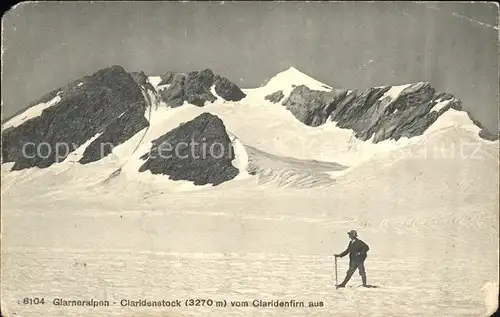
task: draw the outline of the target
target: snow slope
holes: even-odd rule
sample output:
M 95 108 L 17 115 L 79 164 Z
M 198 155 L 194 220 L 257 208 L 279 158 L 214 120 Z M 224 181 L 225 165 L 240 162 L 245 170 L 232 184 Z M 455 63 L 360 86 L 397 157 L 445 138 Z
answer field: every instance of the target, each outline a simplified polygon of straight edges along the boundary
M 314 129 L 299 122 L 283 106 L 265 101 L 264 96 L 277 90 L 291 91 L 292 85 L 305 84 L 316 90 L 324 85 L 292 68 L 272 78 L 264 87 L 244 90 L 248 97 L 236 103 L 218 101 L 201 108 L 189 104 L 173 109 L 160 104 L 153 95 L 145 115 L 151 125 L 114 149 L 112 154 L 97 162 L 82 166 L 76 162 L 87 144 L 82 145 L 69 159 L 46 169 L 29 169 L 7 173 L 8 164 L 2 164 L 2 310 L 11 315 L 30 316 L 282 316 L 482 316 L 491 310 L 492 293 L 498 280 L 498 253 L 484 250 L 498 250 L 498 179 L 499 143 L 480 139 L 477 135 L 478 129 L 463 112 L 448 110 L 420 137 L 375 143 L 359 141 L 350 130 L 340 129 L 332 121 Z M 136 172 L 142 163 L 140 156 L 148 150 L 153 139 L 204 112 L 216 114 L 224 121 L 235 149 L 234 165 L 241 171 L 236 179 L 216 187 L 208 186 L 197 187 L 187 182 L 173 182 L 162 176 Z M 95 309 L 72 307 L 18 305 L 17 300 L 27 296 L 43 296 L 50 300 L 57 297 L 109 300 L 210 298 L 241 301 L 291 299 L 306 302 L 305 308 L 216 308 L 212 307 L 168 308 L 134 308 L 117 305 Z M 359 287 L 360 280 L 357 272 L 346 289 L 336 291 L 332 254 L 343 251 L 348 243 L 346 232 L 355 228 L 371 248 L 366 264 L 369 283 L 380 288 L 367 289 Z M 339 281 L 344 276 L 349 261 L 342 259 L 338 262 Z M 308 308 L 310 302 L 323 302 L 323 307 Z M 159 80 L 149 78 L 155 88 Z
M 400 95 L 403 90 L 412 85 L 410 84 L 404 84 L 406 85 L 393 86 L 381 97 L 378 99 L 382 100 L 388 98 L 391 100 L 395 100 Z
M 24 122 L 41 115 L 43 110 L 53 106 L 57 104 L 62 98 L 58 94 L 54 98 L 49 101 L 44 103 L 40 103 L 29 108 L 27 110 L 20 114 L 11 118 L 6 122 L 2 126 L 2 131 L 10 127 L 16 127 Z

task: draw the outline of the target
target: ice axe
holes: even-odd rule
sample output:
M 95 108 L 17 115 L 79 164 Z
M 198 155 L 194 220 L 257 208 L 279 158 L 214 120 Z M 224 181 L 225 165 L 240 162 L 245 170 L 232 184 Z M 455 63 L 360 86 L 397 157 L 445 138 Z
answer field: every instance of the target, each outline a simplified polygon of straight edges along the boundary
M 335 285 L 337 289 L 338 281 L 337 266 L 337 256 L 334 256 L 335 270 Z

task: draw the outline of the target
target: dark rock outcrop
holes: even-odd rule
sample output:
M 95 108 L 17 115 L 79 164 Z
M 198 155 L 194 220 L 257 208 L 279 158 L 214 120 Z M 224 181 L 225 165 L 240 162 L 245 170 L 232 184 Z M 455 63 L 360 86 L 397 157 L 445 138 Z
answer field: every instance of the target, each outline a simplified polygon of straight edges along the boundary
M 487 129 L 485 128 L 481 128 L 483 129 L 479 132 L 479 136 L 484 139 L 492 141 L 495 141 L 499 139 L 500 135 L 500 131 L 497 131 L 497 134 L 495 134 L 491 132 Z
M 131 72 L 130 74 L 131 76 L 138 85 L 145 85 L 148 83 L 148 79 L 146 75 L 143 71 L 139 72 Z
M 171 180 L 183 180 L 192 181 L 196 185 L 212 184 L 217 185 L 234 178 L 240 172 L 230 163 L 234 158 L 234 150 L 221 119 L 209 113 L 203 113 L 194 119 L 179 126 L 154 141 L 150 151 L 141 157 L 145 162 L 138 171 L 143 172 L 147 170 L 154 174 L 167 174 Z
M 43 101 L 49 101 L 58 94 L 62 97 L 57 104 L 43 110 L 40 116 L 27 120 L 18 126 L 7 129 L 2 133 L 2 151 L 3 163 L 14 162 L 13 171 L 31 167 L 45 168 L 55 163 L 64 161 L 67 155 L 96 135 L 100 134 L 86 149 L 80 161 L 83 164 L 95 161 L 109 154 L 113 147 L 127 140 L 149 124 L 144 116 L 145 108 L 145 101 L 140 88 L 129 73 L 120 66 L 114 66 L 98 71 L 94 74 L 73 82 L 69 85 L 50 93 Z
M 461 101 L 448 93 L 437 93 L 429 83 L 416 83 L 407 87 L 393 100 L 390 96 L 384 97 L 385 93 L 389 91 L 391 87 L 370 88 L 362 91 L 355 90 L 349 93 L 345 90 L 319 91 L 311 90 L 304 86 L 295 87 L 290 96 L 281 103 L 293 113 L 296 118 L 305 124 L 315 127 L 323 124 L 328 120 L 336 122 L 338 127 L 353 130 L 356 137 L 362 140 L 368 140 L 372 138 L 374 143 L 389 139 L 397 140 L 403 137 L 412 137 L 420 135 L 444 113 L 451 108 L 462 111 Z M 483 129 L 479 135 L 486 139 L 491 139 L 495 136 Z M 432 110 L 437 102 L 449 101 L 446 105 L 437 110 Z
M 281 90 L 275 92 L 265 96 L 265 100 L 267 100 L 273 103 L 277 103 L 283 99 L 284 97 L 283 91 Z
M 168 71 L 168 72 L 161 76 L 160 77 L 161 79 L 158 85 L 164 85 L 171 84 L 174 78 L 175 74 L 174 72 Z
M 151 100 L 151 95 L 157 95 L 156 89 L 153 86 L 149 81 L 149 80 L 146 74 L 142 71 L 140 72 L 131 72 L 130 74 L 134 80 L 139 86 L 143 92 L 143 94 L 147 102 L 147 106 L 152 106 L 153 102 L 153 100 Z
M 340 100 L 344 99 L 347 93 L 347 90 L 320 91 L 310 90 L 307 86 L 302 85 L 294 88 L 289 97 L 284 100 L 282 104 L 299 120 L 307 125 L 315 127 L 325 123 L 335 106 Z
M 370 138 L 374 133 L 374 143 L 388 139 L 393 139 L 397 140 L 403 137 L 409 138 L 423 134 L 427 128 L 435 122 L 439 116 L 453 106 L 458 108 L 462 106 L 459 100 L 451 100 L 454 97 L 446 95 L 451 99 L 447 105 L 437 112 L 430 110 L 445 96 L 440 94 L 436 95 L 434 90 L 429 83 L 420 83 L 409 86 L 393 101 L 383 100 L 378 104 L 387 105 L 385 111 L 377 115 L 376 119 L 367 131 L 363 135 L 365 139 Z
M 214 76 L 213 72 L 208 69 L 198 72 L 196 71 L 188 73 L 184 85 L 184 100 L 199 107 L 203 106 L 205 102 L 212 102 L 216 100 L 216 97 L 212 94 L 210 90 L 213 82 Z
M 239 101 L 246 96 L 241 90 L 238 86 L 233 83 L 227 78 L 216 75 L 214 80 L 215 86 L 215 92 L 226 101 Z
M 425 124 L 424 131 L 435 119 L 435 117 L 429 125 L 419 118 L 427 113 L 429 104 L 434 94 L 434 89 L 427 84 L 423 85 L 417 84 L 418 85 L 408 87 L 401 93 L 397 99 L 393 101 L 389 98 L 382 98 L 391 87 L 377 88 L 371 88 L 362 92 L 352 91 L 351 101 L 343 103 L 333 111 L 331 118 L 340 127 L 354 130 L 356 137 L 365 140 L 369 140 L 375 133 L 374 143 L 390 138 L 399 139 L 407 130 L 410 135 L 412 130 L 417 130 Z
M 491 132 L 472 116 L 470 112 L 467 112 L 469 116 L 469 117 L 474 123 L 477 126 L 481 129 L 479 133 L 479 136 L 485 140 L 494 141 L 498 140 L 500 136 L 500 131 L 496 131 L 498 132 L 496 134 Z
M 178 107 L 182 105 L 184 101 L 184 86 L 186 75 L 178 73 L 172 76 L 172 78 L 168 84 L 170 85 L 168 88 L 161 90 L 160 95 L 165 102 L 172 107 Z
M 226 101 L 238 101 L 245 97 L 245 94 L 233 83 L 226 78 L 216 75 L 209 69 L 200 71 L 194 71 L 187 74 L 169 72 L 162 76 L 162 79 L 159 85 L 169 85 L 169 87 L 161 91 L 162 99 L 169 105 L 173 107 L 181 106 L 185 101 L 200 107 L 205 105 L 206 102 L 214 102 L 217 98 L 211 93 L 211 87 L 214 86 L 215 92 Z

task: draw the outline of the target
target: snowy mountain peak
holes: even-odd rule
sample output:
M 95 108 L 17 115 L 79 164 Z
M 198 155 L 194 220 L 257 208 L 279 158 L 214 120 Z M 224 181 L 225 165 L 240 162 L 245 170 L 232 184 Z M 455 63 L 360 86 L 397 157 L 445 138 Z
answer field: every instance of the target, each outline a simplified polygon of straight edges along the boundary
M 292 71 L 299 72 L 300 72 L 298 69 L 292 66 L 291 66 L 285 71 L 291 71 L 294 72 Z
M 300 78 L 301 77 L 308 79 L 315 79 L 310 76 L 309 76 L 303 72 L 292 66 L 289 67 L 289 68 L 277 74 L 277 75 L 281 75 L 283 76 Z
M 270 79 L 262 88 L 270 92 L 281 90 L 289 92 L 295 86 L 304 85 L 311 89 L 318 90 L 327 91 L 331 90 L 331 87 L 323 83 L 300 71 L 296 68 L 292 66 L 285 70 L 277 74 Z

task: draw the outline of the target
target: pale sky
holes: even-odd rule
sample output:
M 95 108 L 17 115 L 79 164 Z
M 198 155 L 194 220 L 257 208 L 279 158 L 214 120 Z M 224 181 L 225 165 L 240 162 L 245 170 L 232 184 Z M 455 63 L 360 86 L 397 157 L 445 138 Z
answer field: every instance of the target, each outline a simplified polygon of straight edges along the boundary
M 169 70 L 186 71 L 210 68 L 216 73 L 227 77 L 244 89 L 258 86 L 277 73 L 291 66 L 331 86 L 350 89 L 428 81 L 438 90 L 452 93 L 462 100 L 475 117 L 493 131 L 498 130 L 498 74 L 497 27 L 498 6 L 490 3 L 299 3 L 270 3 L 248 2 L 244 3 L 200 2 L 181 3 L 165 2 L 41 2 L 20 4 L 3 16 L 2 115 L 7 117 L 45 94 L 71 81 L 117 63 L 129 71 L 144 71 L 149 75 L 159 75 Z

